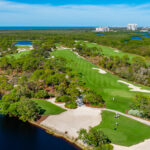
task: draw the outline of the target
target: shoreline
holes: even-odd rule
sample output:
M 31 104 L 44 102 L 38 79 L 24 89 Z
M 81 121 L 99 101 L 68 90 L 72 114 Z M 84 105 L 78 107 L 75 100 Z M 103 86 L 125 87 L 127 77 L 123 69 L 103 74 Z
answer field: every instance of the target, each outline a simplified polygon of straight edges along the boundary
M 30 124 L 42 129 L 49 134 L 50 134 L 56 137 L 61 138 L 65 140 L 76 147 L 77 149 L 84 150 L 89 150 L 92 148 L 87 147 L 84 145 L 76 141 L 78 140 L 76 138 L 72 138 L 70 137 L 66 134 L 60 132 L 56 130 L 45 126 L 32 121 L 29 121 Z

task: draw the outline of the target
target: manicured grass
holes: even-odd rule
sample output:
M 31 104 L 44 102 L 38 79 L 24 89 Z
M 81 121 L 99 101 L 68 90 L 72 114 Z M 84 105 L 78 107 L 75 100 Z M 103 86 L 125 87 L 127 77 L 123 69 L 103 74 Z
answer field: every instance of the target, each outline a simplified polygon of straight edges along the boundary
M 123 112 L 130 109 L 130 107 L 132 100 L 137 93 L 140 93 L 131 91 L 130 90 L 127 85 L 120 83 L 116 82 L 119 80 L 121 80 L 120 78 L 110 73 L 105 74 L 101 74 L 96 70 L 91 69 L 98 66 L 94 65 L 88 61 L 81 58 L 76 55 L 71 51 L 67 50 L 58 50 L 54 52 L 53 51 L 53 55 L 58 56 L 60 56 L 64 58 L 68 61 L 68 66 L 72 68 L 73 70 L 78 71 L 78 72 L 83 74 L 83 79 L 85 82 L 87 87 L 91 88 L 92 89 L 103 96 L 103 97 L 106 102 L 106 107 L 112 109 L 117 110 Z M 145 90 L 146 89 L 150 90 L 150 88 L 142 86 Z M 114 96 L 115 100 L 115 101 L 112 100 Z M 142 85 L 138 85 L 136 86 L 140 86 Z
M 13 54 L 11 55 L 7 55 L 7 57 L 13 57 L 17 59 L 18 58 L 23 55 L 30 54 L 31 51 L 21 51 L 23 52 Z
M 66 111 L 66 110 L 59 107 L 45 100 L 37 99 L 33 99 L 33 101 L 37 103 L 39 107 L 41 107 L 43 110 L 42 115 L 56 115 L 61 113 L 65 111 Z
M 86 43 L 83 41 L 78 41 L 84 43 L 89 47 L 96 47 L 101 48 L 102 52 L 103 55 L 106 56 L 110 57 L 111 56 L 115 56 L 124 57 L 122 56 L 127 55 L 129 58 L 131 62 L 132 58 L 139 56 L 139 55 L 129 53 L 121 51 L 114 48 L 109 47 L 100 45 L 95 43 L 86 42 Z M 149 63 L 150 65 L 150 61 L 148 60 L 146 60 L 148 65 Z M 115 51 L 117 50 L 118 52 Z
M 97 126 L 94 128 L 100 129 L 109 137 L 112 142 L 112 143 L 120 145 L 129 146 L 136 144 L 145 140 L 146 139 L 150 138 L 150 127 L 132 119 L 122 116 L 116 119 L 114 118 L 115 114 L 116 113 L 105 111 L 103 111 L 102 114 L 102 122 Z M 113 129 L 116 127 L 116 122 L 120 123 L 119 124 L 116 130 Z
M 16 45 L 17 48 L 31 48 L 32 45 Z

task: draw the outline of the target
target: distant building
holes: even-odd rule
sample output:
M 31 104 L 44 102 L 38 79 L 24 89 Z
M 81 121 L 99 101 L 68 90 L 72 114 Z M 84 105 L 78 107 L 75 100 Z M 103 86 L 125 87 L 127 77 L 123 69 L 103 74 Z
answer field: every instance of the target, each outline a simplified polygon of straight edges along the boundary
M 96 30 L 96 32 L 109 32 L 111 30 L 107 27 L 97 27 Z
M 149 32 L 149 27 L 144 27 L 139 31 L 142 32 Z
M 137 30 L 137 24 L 128 24 L 127 29 L 133 31 Z

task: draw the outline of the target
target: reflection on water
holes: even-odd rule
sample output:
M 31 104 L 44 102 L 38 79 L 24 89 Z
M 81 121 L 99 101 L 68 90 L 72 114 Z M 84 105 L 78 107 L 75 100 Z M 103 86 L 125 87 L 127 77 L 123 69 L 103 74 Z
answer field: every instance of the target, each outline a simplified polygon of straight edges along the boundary
M 64 140 L 65 139 L 55 137 L 55 136 L 50 135 L 43 130 L 37 127 L 33 126 L 28 123 L 24 123 L 15 118 L 4 117 L 0 115 L 0 150 L 12 150 L 10 149 L 17 150 L 79 150 L 79 148 L 78 148 Z
M 17 41 L 15 45 L 32 45 L 32 41 Z

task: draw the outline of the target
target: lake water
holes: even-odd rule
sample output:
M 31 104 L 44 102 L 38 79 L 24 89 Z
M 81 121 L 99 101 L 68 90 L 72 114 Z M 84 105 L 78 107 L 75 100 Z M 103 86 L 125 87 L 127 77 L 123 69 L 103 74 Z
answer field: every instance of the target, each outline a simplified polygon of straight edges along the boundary
M 131 40 L 137 40 L 142 41 L 143 39 L 137 36 L 133 36 L 132 38 L 131 36 Z M 128 40 L 123 41 L 126 43 L 128 43 Z
M 145 37 L 150 37 L 150 33 L 136 33 L 142 35 Z
M 32 41 L 17 41 L 15 45 L 32 45 Z
M 143 39 L 137 36 L 133 36 L 132 38 L 131 36 L 131 40 L 143 40 Z
M 56 137 L 51 135 L 47 133 L 43 130 L 39 128 L 28 123 L 24 123 L 21 121 L 15 118 L 3 117 L 5 116 L 0 115 L 0 150 L 79 150 L 79 148 L 78 148 L 61 138 Z
M 105 34 L 100 33 L 96 33 L 96 35 L 104 36 Z

